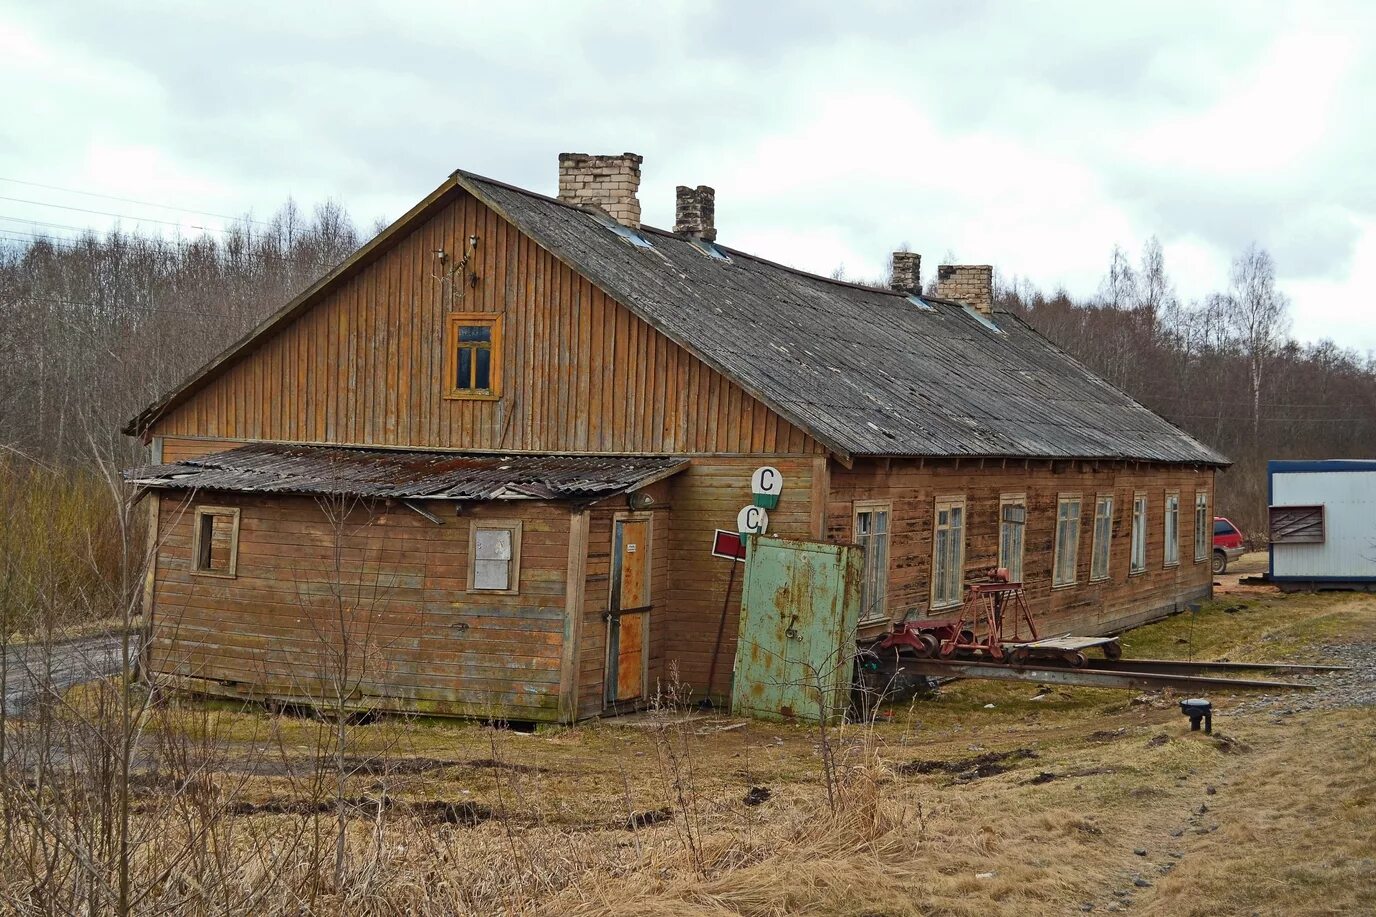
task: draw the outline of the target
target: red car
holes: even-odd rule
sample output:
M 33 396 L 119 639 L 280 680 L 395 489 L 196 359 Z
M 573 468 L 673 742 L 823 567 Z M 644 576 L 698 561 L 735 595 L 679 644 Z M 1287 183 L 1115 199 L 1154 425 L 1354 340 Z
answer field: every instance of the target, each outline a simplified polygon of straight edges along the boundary
M 1225 517 L 1214 517 L 1214 527 L 1212 569 L 1215 574 L 1225 573 L 1229 561 L 1241 556 L 1246 550 L 1243 536 L 1239 528 Z

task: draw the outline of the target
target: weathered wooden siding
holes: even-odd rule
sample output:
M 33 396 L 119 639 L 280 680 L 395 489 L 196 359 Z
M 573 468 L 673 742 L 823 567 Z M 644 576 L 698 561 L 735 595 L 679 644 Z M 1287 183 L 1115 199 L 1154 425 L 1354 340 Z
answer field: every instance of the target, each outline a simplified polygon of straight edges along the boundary
M 197 502 L 240 507 L 238 573 L 232 580 L 190 574 L 192 504 L 173 496 L 162 497 L 159 509 L 161 548 L 156 576 L 152 671 L 181 678 L 196 689 L 255 697 L 318 698 L 337 668 L 342 633 L 349 633 L 364 662 L 353 703 L 438 713 L 553 721 L 558 710 L 570 515 L 564 506 L 524 502 L 481 505 L 456 518 L 452 506 L 430 505 L 446 524 L 438 526 L 402 506 L 370 512 L 359 506 L 337 527 L 313 499 L 203 494 Z M 482 518 L 522 520 L 520 595 L 467 593 L 467 562 L 470 523 Z M 340 607 L 352 609 L 341 628 Z
M 162 462 L 169 463 L 183 461 L 234 448 L 243 444 L 241 441 L 190 437 L 160 437 Z
M 153 426 L 154 435 L 323 443 L 536 451 L 819 453 L 816 442 L 619 305 L 466 193 L 455 191 L 453 199 L 374 262 L 333 291 Z M 451 311 L 504 313 L 502 398 L 493 401 L 443 399 L 444 316 Z M 474 233 L 480 239 L 472 267 L 479 279 L 475 287 L 457 284 L 463 296 L 450 302 L 432 252 L 442 248 L 457 259 Z
M 1210 546 L 1214 472 L 1176 466 L 1067 462 L 969 462 L 897 460 L 858 461 L 852 470 L 833 466 L 827 514 L 828 539 L 851 542 L 854 500 L 891 500 L 889 609 L 892 617 L 929 613 L 934 503 L 937 495 L 966 497 L 965 576 L 970 580 L 997 563 L 999 542 L 999 503 L 1001 493 L 1027 494 L 1024 570 L 1028 602 L 1047 632 L 1108 632 L 1161 616 L 1210 593 L 1212 578 L 1209 557 L 1198 563 L 1194 558 L 1194 501 L 1197 488 L 1210 492 Z M 1083 497 L 1076 584 L 1052 588 L 1052 571 L 1058 496 L 1077 492 Z M 1099 493 L 1113 493 L 1115 501 L 1108 579 L 1089 583 L 1095 499 Z M 1129 575 L 1133 494 L 1144 491 L 1148 496 L 1146 571 Z M 1168 489 L 1180 491 L 1180 564 L 1164 567 L 1164 498 Z
M 688 469 L 670 480 L 671 524 L 669 569 L 671 604 L 665 663 L 676 663 L 679 680 L 688 686 L 695 698 L 728 696 L 738 630 L 743 564 L 710 555 L 715 529 L 735 530 L 737 512 L 752 501 L 750 481 L 753 470 L 762 465 L 775 465 L 782 473 L 786 482 L 778 508 L 769 512 L 769 532 L 786 538 L 821 538 L 820 496 L 815 492 L 825 474 L 825 458 L 762 456 L 696 458 Z M 709 688 L 708 678 L 723 613 L 726 619 L 713 681 Z M 732 583 L 729 602 L 726 595 L 728 583 Z

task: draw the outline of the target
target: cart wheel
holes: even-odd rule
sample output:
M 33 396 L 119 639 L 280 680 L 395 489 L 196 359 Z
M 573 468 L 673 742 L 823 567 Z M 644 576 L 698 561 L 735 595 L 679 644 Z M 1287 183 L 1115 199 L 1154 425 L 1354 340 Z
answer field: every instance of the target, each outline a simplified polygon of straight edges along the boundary
M 1086 666 L 1088 660 L 1084 653 L 1076 651 L 1065 654 L 1064 659 L 1071 667 L 1078 668 L 1082 668 Z
M 960 631 L 959 638 L 960 643 L 968 645 L 975 643 L 975 633 L 971 630 L 967 629 Z
M 1121 644 L 1116 641 L 1102 645 L 1105 658 L 1109 660 L 1117 660 L 1121 658 L 1123 652 Z
M 921 633 L 916 636 L 921 647 L 914 648 L 919 658 L 931 658 L 937 655 L 939 648 L 939 642 L 935 636 L 929 633 Z

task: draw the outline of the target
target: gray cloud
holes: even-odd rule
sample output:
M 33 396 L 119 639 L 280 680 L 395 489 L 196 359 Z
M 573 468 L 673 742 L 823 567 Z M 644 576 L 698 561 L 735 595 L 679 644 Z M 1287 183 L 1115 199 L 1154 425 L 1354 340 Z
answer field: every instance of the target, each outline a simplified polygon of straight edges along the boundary
M 950 247 L 1045 283 L 1091 292 L 1114 241 L 1131 247 L 1155 233 L 1180 257 L 1182 294 L 1201 294 L 1225 272 L 1228 257 L 1254 239 L 1274 250 L 1283 280 L 1353 283 L 1376 218 L 1376 128 L 1360 116 L 1376 83 L 1375 16 L 1363 4 L 1037 3 L 805 3 L 677 2 L 630 7 L 623 3 L 191 4 L 164 2 L 109 4 L 92 0 L 30 7 L 0 14 L 35 44 L 37 57 L 0 62 L 0 75 L 35 87 L 0 124 L 0 175 L 67 184 L 62 177 L 96 172 L 100 155 L 151 156 L 183 186 L 209 188 L 192 206 L 271 208 L 289 192 L 309 199 L 336 195 L 366 219 L 377 209 L 397 215 L 457 166 L 552 191 L 554 154 L 566 149 L 644 153 L 646 218 L 667 223 L 676 181 L 716 183 L 724 237 L 758 241 L 768 255 L 826 272 L 840 262 L 876 274 L 887 249 L 906 240 L 935 259 Z M 165 200 L 162 188 L 92 188 Z M 1270 79 L 1282 91 L 1248 101 Z

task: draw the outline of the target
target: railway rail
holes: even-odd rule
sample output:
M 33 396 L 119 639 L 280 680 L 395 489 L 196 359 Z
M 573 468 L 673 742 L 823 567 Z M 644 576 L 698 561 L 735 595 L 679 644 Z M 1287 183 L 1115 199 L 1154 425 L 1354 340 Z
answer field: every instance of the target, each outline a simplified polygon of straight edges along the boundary
M 1021 665 L 965 659 L 924 658 L 900 655 L 895 664 L 908 672 L 936 677 L 960 677 L 1141 690 L 1159 690 L 1168 687 L 1184 691 L 1231 690 L 1305 690 L 1319 687 L 1312 683 L 1251 678 L 1227 677 L 1231 673 L 1251 671 L 1293 674 L 1315 674 L 1334 671 L 1346 671 L 1347 667 L 1277 663 L 1189 662 L 1176 660 L 1132 659 L 1091 659 L 1082 667 L 1045 660 Z

